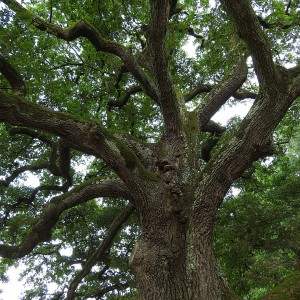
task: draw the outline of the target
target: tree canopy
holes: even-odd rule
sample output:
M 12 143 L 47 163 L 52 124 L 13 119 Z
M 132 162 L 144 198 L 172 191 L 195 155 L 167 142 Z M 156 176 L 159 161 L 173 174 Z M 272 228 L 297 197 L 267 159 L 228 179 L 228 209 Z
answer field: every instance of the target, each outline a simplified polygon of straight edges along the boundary
M 141 0 L 31 1 L 1 0 L 0 5 L 0 249 L 0 278 L 5 281 L 7 268 L 22 261 L 26 266 L 23 274 L 31 284 L 24 292 L 24 299 L 195 299 L 200 300 L 239 299 L 237 295 L 251 299 L 298 299 L 300 288 L 298 283 L 300 254 L 299 176 L 300 48 L 300 1 L 226 0 L 219 1 L 199 0 Z M 242 101 L 252 104 L 249 112 L 244 118 L 233 117 L 224 125 L 212 119 L 216 112 L 224 106 L 234 106 Z M 184 49 L 189 41 L 196 47 L 193 56 Z M 49 283 L 56 283 L 56 291 L 47 290 Z M 218 270 L 218 263 L 227 280 L 223 280 Z

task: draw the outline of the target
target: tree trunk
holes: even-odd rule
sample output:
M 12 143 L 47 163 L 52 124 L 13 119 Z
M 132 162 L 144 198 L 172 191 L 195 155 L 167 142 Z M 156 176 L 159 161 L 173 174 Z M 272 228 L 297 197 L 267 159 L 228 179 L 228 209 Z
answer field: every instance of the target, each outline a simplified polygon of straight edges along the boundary
M 138 299 L 145 300 L 180 300 L 197 300 L 207 300 L 238 299 L 235 295 L 231 294 L 222 278 L 214 255 L 213 246 L 213 229 L 206 222 L 212 219 L 204 217 L 202 220 L 193 220 L 188 212 L 191 209 L 185 210 L 177 204 L 187 198 L 176 196 L 173 194 L 157 198 L 160 201 L 148 201 L 148 209 L 143 211 L 141 218 L 141 226 L 142 234 L 133 251 L 130 260 L 130 265 L 134 272 L 139 295 Z M 185 204 L 191 203 L 189 199 Z

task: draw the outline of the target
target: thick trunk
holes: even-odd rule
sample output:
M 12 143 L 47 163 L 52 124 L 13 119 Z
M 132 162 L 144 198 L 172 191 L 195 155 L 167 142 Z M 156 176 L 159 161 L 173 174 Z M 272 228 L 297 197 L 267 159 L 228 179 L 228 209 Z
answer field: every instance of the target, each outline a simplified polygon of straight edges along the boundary
M 179 209 L 177 204 L 175 210 L 172 204 L 175 199 L 171 196 L 163 198 L 152 207 L 148 207 L 147 213 L 142 215 L 141 222 L 142 234 L 131 255 L 130 264 L 134 272 L 139 295 L 138 299 L 145 300 L 176 300 L 206 300 L 239 299 L 230 294 L 220 274 L 214 254 L 213 249 L 213 242 L 212 228 L 207 231 L 206 217 L 202 225 L 200 221 L 195 224 L 193 220 L 189 220 L 188 214 Z
M 215 300 L 222 300 L 239 299 L 234 293 L 230 291 L 224 280 L 221 273 L 215 256 L 213 244 L 213 231 L 212 216 L 206 216 L 207 212 L 203 210 L 203 215 L 199 218 L 191 220 L 191 225 L 189 226 L 188 243 L 189 250 L 187 260 L 188 275 L 190 279 L 190 284 L 189 299 L 206 300 L 210 299 Z

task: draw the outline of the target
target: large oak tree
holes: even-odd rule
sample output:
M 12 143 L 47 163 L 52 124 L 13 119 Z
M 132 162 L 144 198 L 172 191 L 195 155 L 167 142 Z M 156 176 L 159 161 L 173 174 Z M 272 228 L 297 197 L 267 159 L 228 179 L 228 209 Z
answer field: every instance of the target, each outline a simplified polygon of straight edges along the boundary
M 96 264 L 100 269 L 96 275 L 100 281 L 110 266 L 109 257 L 113 241 L 122 226 L 135 211 L 140 232 L 129 259 L 129 264 L 134 276 L 139 299 L 195 299 L 199 300 L 238 299 L 221 275 L 213 249 L 214 229 L 216 214 L 232 184 L 252 167 L 253 162 L 274 153 L 273 132 L 300 94 L 300 69 L 297 48 L 299 41 L 299 1 L 277 1 L 223 0 L 212 5 L 207 1 L 177 1 L 161 0 L 139 1 L 32 1 L 21 4 L 15 0 L 2 0 L 1 12 L 0 95 L 1 148 L 1 215 L 2 229 L 0 255 L 8 260 L 33 255 L 59 255 L 57 244 L 68 238 L 68 245 L 81 236 L 92 234 L 93 248 L 89 249 L 82 243 L 73 254 L 82 267 L 70 282 L 66 294 L 67 299 L 88 298 L 76 289 Z M 244 119 L 225 128 L 211 119 L 226 102 L 253 98 L 253 105 Z M 96 293 L 94 288 L 89 288 L 91 297 L 99 298 L 114 289 L 128 288 L 125 277 L 116 283 L 111 282 Z M 30 172 L 37 174 L 40 184 L 35 188 L 25 187 L 21 179 Z M 104 236 L 100 229 L 106 224 L 94 218 L 98 208 L 111 212 Z M 190 59 L 182 49 L 188 38 L 193 38 L 197 46 L 196 54 Z M 119 199 L 121 212 L 110 207 L 103 199 Z M 80 164 L 87 164 L 83 175 L 77 170 Z M 76 227 L 78 215 L 85 220 Z M 40 245 L 48 245 L 48 253 Z M 65 233 L 66 227 L 74 238 Z M 89 228 L 88 221 L 93 224 L 93 229 Z

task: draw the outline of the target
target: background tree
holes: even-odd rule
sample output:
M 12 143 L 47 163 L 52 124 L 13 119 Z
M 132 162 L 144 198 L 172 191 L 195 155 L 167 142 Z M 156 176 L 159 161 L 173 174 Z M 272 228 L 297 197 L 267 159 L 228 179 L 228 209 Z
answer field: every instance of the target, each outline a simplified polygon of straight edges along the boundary
M 233 288 L 241 293 L 247 299 L 255 299 L 264 295 L 282 281 L 282 277 L 289 276 L 291 269 L 296 271 L 287 281 L 293 288 L 299 283 L 299 231 L 299 212 L 299 134 L 296 129 L 295 135 L 288 144 L 282 144 L 278 150 L 276 158 L 256 165 L 255 171 L 250 178 L 243 179 L 235 183 L 241 193 L 237 196 L 229 195 L 219 211 L 216 229 L 216 248 L 222 268 Z M 289 134 L 284 130 L 284 121 L 279 128 L 281 142 L 283 137 Z M 297 279 L 293 285 L 289 281 L 296 275 Z
M 60 284 L 55 297 L 71 299 L 108 297 L 151 299 L 237 299 L 220 274 L 213 247 L 216 214 L 230 187 L 251 170 L 254 162 L 276 152 L 274 131 L 300 94 L 298 2 L 233 0 L 224 0 L 213 5 L 206 1 L 95 1 L 76 2 L 72 1 L 32 1 L 23 5 L 14 0 L 3 0 L 1 8 L 0 105 L 1 137 L 1 240 L 0 251 L 4 264 L 23 257 L 29 267 L 29 276 L 41 284 L 39 289 L 27 293 L 27 299 L 47 297 L 46 283 L 49 279 Z M 243 120 L 232 122 L 226 128 L 211 120 L 213 116 L 226 102 L 255 98 L 249 113 Z M 195 57 L 188 58 L 182 48 L 191 35 L 197 46 Z M 34 173 L 39 183 L 35 188 L 23 184 L 29 173 Z M 297 120 L 296 106 L 289 114 L 288 128 Z M 135 277 L 133 282 L 125 261 L 130 251 L 129 265 Z M 229 215 L 220 219 L 229 226 L 232 219 Z M 70 256 L 63 255 L 63 249 L 73 249 Z M 232 286 L 239 285 L 233 277 Z

